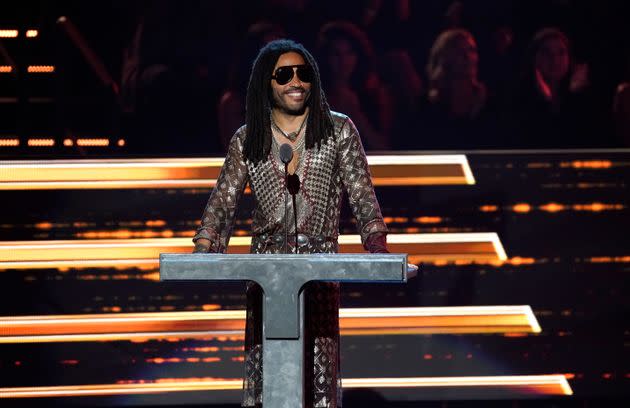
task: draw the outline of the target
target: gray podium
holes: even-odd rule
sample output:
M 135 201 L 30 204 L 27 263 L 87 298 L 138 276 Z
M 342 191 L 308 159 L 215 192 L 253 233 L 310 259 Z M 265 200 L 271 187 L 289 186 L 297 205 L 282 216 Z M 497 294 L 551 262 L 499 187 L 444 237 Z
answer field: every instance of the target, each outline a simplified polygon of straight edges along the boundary
M 205 281 L 234 281 L 251 280 L 259 284 L 264 292 L 263 309 L 263 406 L 269 408 L 295 408 L 304 406 L 303 321 L 304 305 L 301 290 L 308 281 L 403 283 L 415 272 L 407 269 L 407 254 L 310 254 L 306 255 L 286 254 L 277 255 L 263 254 L 160 254 L 160 278 L 164 281 L 200 280 Z

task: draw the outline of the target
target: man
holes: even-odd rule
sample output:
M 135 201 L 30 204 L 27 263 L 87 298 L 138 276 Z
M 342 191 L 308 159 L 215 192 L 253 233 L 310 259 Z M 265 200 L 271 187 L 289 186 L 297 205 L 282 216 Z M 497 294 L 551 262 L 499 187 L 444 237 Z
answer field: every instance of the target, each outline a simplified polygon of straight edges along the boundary
M 296 198 L 298 239 L 289 239 L 290 252 L 305 253 L 336 253 L 341 199 L 343 191 L 347 192 L 350 204 L 357 221 L 363 245 L 369 252 L 386 252 L 386 228 L 373 189 L 366 157 L 356 128 L 347 116 L 330 111 L 321 86 L 318 67 L 312 55 L 301 45 L 289 40 L 275 40 L 263 47 L 253 65 L 246 98 L 246 125 L 237 130 L 231 141 L 224 165 L 202 217 L 202 224 L 194 238 L 196 252 L 223 252 L 227 247 L 238 202 L 246 184 L 250 185 L 255 202 L 253 217 L 251 253 L 283 253 L 285 241 L 284 166 L 279 157 L 279 146 L 287 142 L 295 152 L 288 166 L 289 173 L 297 175 L 302 183 Z M 305 291 L 306 323 L 305 349 L 306 395 L 308 406 L 333 408 L 340 405 L 339 352 L 339 284 L 319 282 L 309 285 Z M 262 403 L 262 292 L 259 286 L 250 283 L 247 288 L 246 352 L 243 406 L 255 406 Z M 288 236 L 294 238 L 296 222 L 290 215 Z M 288 213 L 293 214 L 292 205 Z

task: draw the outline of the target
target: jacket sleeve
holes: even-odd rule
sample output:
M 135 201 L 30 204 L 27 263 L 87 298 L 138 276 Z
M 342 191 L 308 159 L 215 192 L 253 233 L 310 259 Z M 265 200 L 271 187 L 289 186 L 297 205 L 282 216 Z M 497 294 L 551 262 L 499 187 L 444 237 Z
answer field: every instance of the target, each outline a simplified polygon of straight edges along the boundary
M 231 235 L 236 210 L 248 179 L 247 167 L 242 152 L 244 127 L 237 131 L 230 142 L 226 158 L 215 186 L 210 196 L 202 216 L 201 225 L 193 239 L 195 243 L 195 252 L 225 252 Z M 196 241 L 201 238 L 208 239 L 212 245 L 208 248 L 202 247 Z
M 358 229 L 364 248 L 371 252 L 383 252 L 387 231 L 373 187 L 367 159 L 357 130 L 352 121 L 348 118 L 343 125 L 339 134 L 337 142 L 339 147 L 338 152 L 341 179 L 348 196 L 350 206 L 357 221 Z M 376 250 L 371 243 L 379 242 L 380 248 Z M 379 239 L 375 239 L 374 234 L 378 234 Z

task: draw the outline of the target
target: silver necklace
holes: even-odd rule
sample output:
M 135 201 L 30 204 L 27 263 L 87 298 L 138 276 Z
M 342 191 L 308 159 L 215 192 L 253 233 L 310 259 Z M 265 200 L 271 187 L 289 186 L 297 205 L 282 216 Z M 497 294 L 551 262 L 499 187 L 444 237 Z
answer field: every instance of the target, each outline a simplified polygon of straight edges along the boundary
M 308 115 L 305 115 L 305 117 L 302 122 L 298 130 L 294 132 L 286 133 L 277 125 L 273 117 L 273 115 L 270 115 L 271 120 L 271 124 L 273 128 L 286 138 L 290 140 L 291 142 L 295 142 L 295 141 L 302 131 L 305 125 Z
M 295 145 L 292 146 L 293 153 L 294 152 L 301 152 L 303 149 L 305 142 L 305 137 L 300 137 Z M 279 153 L 279 148 L 280 144 L 275 137 L 272 137 L 274 150 Z

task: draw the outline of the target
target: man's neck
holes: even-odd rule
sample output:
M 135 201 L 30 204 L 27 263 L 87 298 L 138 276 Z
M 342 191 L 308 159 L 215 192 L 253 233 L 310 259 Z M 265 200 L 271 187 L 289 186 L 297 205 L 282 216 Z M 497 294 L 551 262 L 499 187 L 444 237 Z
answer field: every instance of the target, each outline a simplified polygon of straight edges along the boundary
M 282 111 L 276 108 L 272 109 L 272 116 L 277 126 L 281 128 L 284 132 L 290 132 L 297 131 L 301 124 L 308 114 L 309 109 L 307 107 L 302 115 L 292 115 Z

